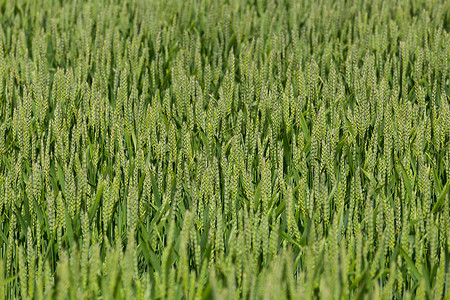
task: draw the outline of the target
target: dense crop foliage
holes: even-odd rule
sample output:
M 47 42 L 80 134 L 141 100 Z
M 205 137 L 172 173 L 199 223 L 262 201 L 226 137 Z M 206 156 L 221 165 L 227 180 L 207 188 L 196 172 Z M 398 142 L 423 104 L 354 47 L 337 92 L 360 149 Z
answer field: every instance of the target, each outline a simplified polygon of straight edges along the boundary
M 413 0 L 298 1 L 250 0 L 127 0 L 64 1 L 52 0 L 0 0 L 0 298 L 45 299 L 124 298 L 183 299 L 299 299 L 395 298 L 440 299 L 450 294 L 450 2 Z

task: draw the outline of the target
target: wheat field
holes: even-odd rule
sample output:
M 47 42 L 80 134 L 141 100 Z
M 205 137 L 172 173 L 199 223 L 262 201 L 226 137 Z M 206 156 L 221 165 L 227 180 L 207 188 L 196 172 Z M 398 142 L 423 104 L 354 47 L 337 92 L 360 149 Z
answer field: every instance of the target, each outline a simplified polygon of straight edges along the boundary
M 0 299 L 450 299 L 450 0 L 93 0 L 0 0 Z

